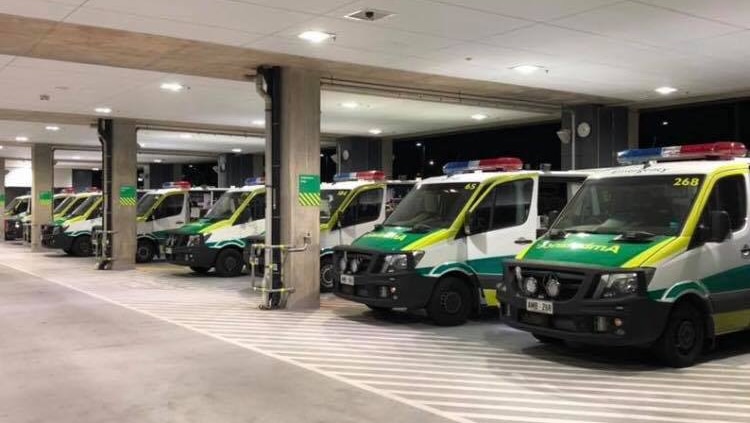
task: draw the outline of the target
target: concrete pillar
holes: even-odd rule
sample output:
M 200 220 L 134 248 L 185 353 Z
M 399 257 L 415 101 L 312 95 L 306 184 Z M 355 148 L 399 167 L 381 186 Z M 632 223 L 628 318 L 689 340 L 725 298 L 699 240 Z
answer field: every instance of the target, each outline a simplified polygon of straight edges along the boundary
M 279 193 L 279 201 L 281 209 L 281 240 L 283 244 L 302 245 L 304 236 L 309 233 L 311 237 L 311 245 L 306 252 L 290 254 L 282 270 L 286 286 L 295 288 L 295 292 L 289 297 L 288 309 L 319 308 L 319 263 L 320 257 L 319 234 L 319 207 L 302 206 L 298 200 L 299 175 L 320 175 L 320 75 L 314 71 L 297 68 L 283 68 L 281 72 L 281 173 Z
M 137 187 L 137 152 L 138 148 L 135 122 L 131 120 L 117 119 L 112 122 L 112 144 L 111 199 L 112 225 L 111 229 L 114 233 L 112 247 L 112 270 L 125 270 L 134 269 L 135 265 L 136 239 L 136 206 L 129 204 L 123 204 L 119 201 L 122 188 Z
M 628 112 L 628 149 L 635 149 L 639 148 L 640 135 L 639 132 L 639 118 L 640 114 L 638 110 L 634 110 L 630 109 Z
M 393 139 L 387 138 L 382 140 L 381 145 L 381 159 L 382 169 L 385 174 L 386 178 L 394 179 L 393 170 Z
M 629 117 L 627 107 L 606 107 L 598 105 L 580 105 L 563 109 L 561 127 L 567 134 L 569 142 L 561 144 L 561 166 L 563 170 L 573 169 L 572 159 L 575 155 L 575 169 L 587 169 L 612 166 L 616 165 L 616 153 L 628 148 Z
M 265 159 L 264 154 L 252 154 L 252 177 L 262 177 L 265 173 Z
M 338 171 L 343 173 L 370 170 L 379 170 L 383 167 L 382 146 L 383 144 L 380 139 L 365 137 L 346 137 L 338 139 L 338 152 L 339 164 Z
M 41 226 L 50 223 L 52 219 L 53 202 L 54 172 L 54 153 L 51 145 L 39 144 L 35 144 L 31 146 L 32 166 L 32 187 L 31 191 L 32 201 L 31 226 L 31 248 L 32 252 L 44 251 L 41 245 Z
M 228 154 L 222 154 L 218 156 L 217 165 L 217 170 L 218 174 L 217 183 L 218 187 L 225 188 L 229 187 L 228 177 L 227 172 L 227 166 Z
M 6 174 L 5 165 L 5 159 L 0 157 L 0 214 L 4 211 L 6 205 L 5 188 L 5 178 Z M 0 240 L 4 240 L 4 222 L 0 221 L 0 236 Z M 1 220 L 2 215 L 0 215 L 0 219 Z

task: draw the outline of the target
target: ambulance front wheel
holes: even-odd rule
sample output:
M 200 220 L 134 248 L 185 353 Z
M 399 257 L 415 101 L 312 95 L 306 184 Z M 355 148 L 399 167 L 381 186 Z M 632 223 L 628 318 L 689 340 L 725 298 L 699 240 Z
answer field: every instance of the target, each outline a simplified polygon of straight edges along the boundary
M 329 292 L 333 290 L 334 284 L 334 273 L 333 260 L 331 256 L 327 256 L 321 259 L 320 268 L 320 292 Z
M 439 326 L 455 326 L 464 324 L 467 320 L 472 308 L 471 291 L 467 283 L 460 278 L 448 276 L 440 280 L 437 284 L 427 305 L 426 310 L 430 318 Z
M 74 239 L 71 248 L 72 255 L 79 257 L 87 257 L 92 255 L 93 251 L 91 240 L 90 236 L 86 235 L 81 235 Z
M 242 272 L 244 265 L 242 254 L 240 251 L 232 248 L 226 248 L 217 255 L 215 268 L 217 275 L 221 277 L 230 277 L 239 276 Z
M 670 315 L 664 331 L 661 336 L 652 347 L 655 354 L 663 363 L 669 366 L 679 368 L 693 365 L 703 350 L 706 339 L 706 324 L 705 315 L 695 306 L 687 301 L 681 301 L 676 304 Z
M 141 239 L 137 241 L 136 258 L 136 263 L 148 263 L 152 261 L 156 253 L 156 248 L 153 242 L 147 239 Z

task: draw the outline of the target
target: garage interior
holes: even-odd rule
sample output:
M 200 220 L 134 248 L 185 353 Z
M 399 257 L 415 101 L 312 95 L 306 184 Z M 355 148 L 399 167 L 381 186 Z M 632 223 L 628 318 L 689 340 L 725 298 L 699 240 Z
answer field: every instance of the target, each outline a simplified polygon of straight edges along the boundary
M 377 170 L 388 180 L 419 180 L 442 175 L 446 163 L 505 157 L 520 157 L 525 169 L 586 170 L 616 167 L 618 151 L 723 141 L 750 143 L 750 81 L 743 65 L 750 63 L 750 3 L 742 0 L 527 0 L 523 2 L 478 0 L 274 0 L 2 0 L 0 8 L 0 177 L 0 206 L 26 194 L 39 203 L 50 192 L 103 190 L 106 267 L 96 257 L 76 257 L 42 246 L 43 226 L 53 221 L 52 207 L 33 206 L 29 212 L 29 240 L 0 241 L 0 422 L 62 422 L 510 422 L 539 423 L 606 422 L 745 422 L 750 421 L 750 333 L 725 335 L 692 367 L 677 369 L 661 366 L 644 349 L 549 345 L 499 322 L 497 308 L 480 313 L 463 326 L 437 327 L 423 311 L 401 310 L 386 314 L 321 290 L 321 211 L 298 200 L 303 177 L 330 184 L 340 174 Z M 183 180 L 195 187 L 236 188 L 260 177 L 267 193 L 263 259 L 266 273 L 227 278 L 190 271 L 161 259 L 136 264 L 136 208 L 117 199 L 123 187 L 146 192 Z

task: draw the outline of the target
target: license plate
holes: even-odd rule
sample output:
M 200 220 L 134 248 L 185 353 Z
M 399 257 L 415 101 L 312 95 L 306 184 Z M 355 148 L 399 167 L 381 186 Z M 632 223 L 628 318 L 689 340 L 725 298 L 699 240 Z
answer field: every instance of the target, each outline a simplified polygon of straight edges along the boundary
M 526 299 L 526 307 L 527 311 L 539 313 L 553 315 L 553 303 L 548 301 L 544 301 L 531 299 Z
M 354 276 L 350 275 L 341 275 L 341 281 L 340 281 L 342 285 L 348 285 L 353 286 L 354 284 Z
M 173 251 L 171 247 L 166 247 L 165 250 L 165 254 L 172 254 Z

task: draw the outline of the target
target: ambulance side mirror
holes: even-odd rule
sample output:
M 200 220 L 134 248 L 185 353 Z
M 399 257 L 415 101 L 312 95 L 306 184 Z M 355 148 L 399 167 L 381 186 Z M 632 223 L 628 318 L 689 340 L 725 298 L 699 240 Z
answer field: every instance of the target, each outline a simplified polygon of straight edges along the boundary
M 731 224 L 728 212 L 722 210 L 720 211 L 711 211 L 709 215 L 710 226 L 709 231 L 709 236 L 706 242 L 722 242 L 728 238 L 731 232 Z

